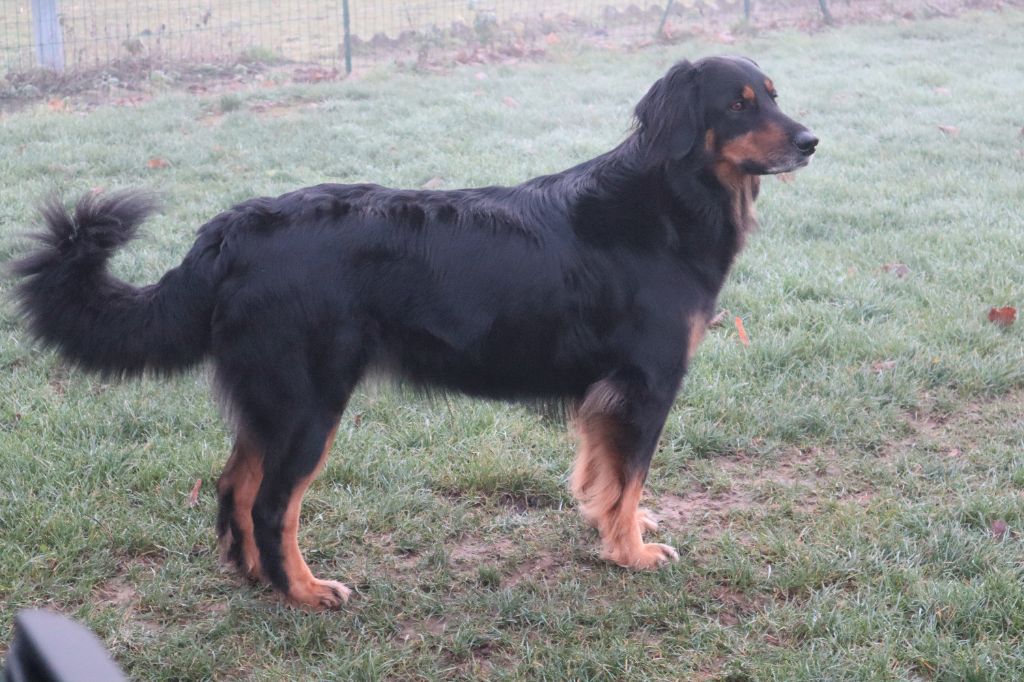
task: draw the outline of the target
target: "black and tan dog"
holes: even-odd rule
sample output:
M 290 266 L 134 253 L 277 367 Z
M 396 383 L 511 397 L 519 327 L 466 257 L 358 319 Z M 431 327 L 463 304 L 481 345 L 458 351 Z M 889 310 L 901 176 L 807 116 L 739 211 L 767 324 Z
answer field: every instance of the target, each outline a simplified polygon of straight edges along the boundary
M 514 186 L 442 191 L 404 191 L 372 185 L 322 185 L 241 203 L 204 225 L 185 260 L 151 286 L 135 287 L 111 277 L 105 265 L 115 250 L 129 240 L 153 208 L 145 195 L 130 192 L 87 195 L 70 215 L 57 200 L 45 205 L 42 246 L 13 265 L 21 309 L 33 334 L 82 367 L 109 375 L 177 372 L 209 358 L 236 435 L 235 445 L 218 485 L 220 504 L 218 531 L 223 552 L 247 576 L 268 582 L 297 604 L 335 608 L 350 595 L 344 584 L 314 578 L 297 547 L 297 531 L 303 494 L 324 463 L 336 426 L 354 388 L 368 372 L 383 372 L 415 385 L 500 400 L 555 401 L 570 405 L 580 440 L 571 486 L 586 519 L 600 531 L 604 557 L 625 567 L 651 568 L 677 556 L 671 546 L 644 543 L 641 534 L 655 523 L 637 504 L 659 435 L 735 256 L 753 227 L 760 175 L 790 171 L 806 165 L 819 140 L 777 108 L 774 84 L 753 62 L 739 58 L 711 58 L 674 65 L 637 104 L 635 130 L 616 149 L 575 167 Z

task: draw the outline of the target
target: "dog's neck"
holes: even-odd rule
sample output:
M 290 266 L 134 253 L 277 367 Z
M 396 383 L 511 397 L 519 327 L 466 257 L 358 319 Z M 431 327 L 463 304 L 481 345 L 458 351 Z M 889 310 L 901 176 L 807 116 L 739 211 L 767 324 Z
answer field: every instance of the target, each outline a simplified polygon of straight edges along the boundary
M 739 248 L 742 248 L 748 235 L 757 229 L 758 225 L 755 204 L 760 188 L 760 176 L 745 173 L 734 165 L 726 162 L 718 162 L 712 166 L 711 173 L 726 191 L 729 198 L 729 213 L 739 239 Z
M 759 187 L 759 177 L 743 173 L 734 167 L 715 169 L 699 158 L 662 161 L 654 165 L 637 162 L 639 140 L 634 136 L 615 149 L 556 176 L 560 183 L 569 182 L 571 190 L 567 193 L 590 238 L 606 238 L 625 241 L 652 248 L 668 248 L 686 259 L 689 267 L 703 270 L 709 286 L 716 289 L 723 283 L 734 259 L 745 243 L 746 234 L 755 229 L 757 224 L 754 206 Z M 617 202 L 633 202 L 636 221 L 633 225 L 608 224 L 604 217 L 610 214 L 602 205 L 603 196 L 615 196 Z M 698 264 L 687 255 L 699 252 L 704 253 L 704 260 Z

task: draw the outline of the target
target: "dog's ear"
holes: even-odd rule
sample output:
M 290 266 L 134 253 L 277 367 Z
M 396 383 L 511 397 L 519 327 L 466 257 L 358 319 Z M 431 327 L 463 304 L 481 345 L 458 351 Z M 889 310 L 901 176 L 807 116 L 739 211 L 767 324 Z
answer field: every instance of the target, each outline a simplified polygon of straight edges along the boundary
M 697 67 L 685 60 L 673 66 L 664 77 L 658 80 L 636 106 L 637 133 L 648 157 L 662 161 L 679 160 L 690 154 L 703 130 L 703 105 L 697 77 Z

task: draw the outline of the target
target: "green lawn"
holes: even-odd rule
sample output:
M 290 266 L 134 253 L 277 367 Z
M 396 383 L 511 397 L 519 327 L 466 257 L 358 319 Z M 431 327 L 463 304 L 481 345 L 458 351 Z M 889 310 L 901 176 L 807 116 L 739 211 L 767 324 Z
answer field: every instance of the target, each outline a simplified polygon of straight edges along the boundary
M 518 408 L 453 398 L 429 402 L 382 387 L 365 387 L 352 402 L 325 471 L 306 496 L 302 542 L 314 572 L 351 584 L 358 593 L 340 613 L 312 614 L 291 609 L 217 565 L 213 484 L 230 445 L 201 372 L 164 382 L 105 383 L 70 368 L 28 343 L 5 296 L 0 314 L 0 642 L 8 642 L 16 609 L 57 608 L 94 628 L 134 680 L 291 679 L 800 680 L 1011 680 L 1024 678 L 1024 362 L 1023 324 L 1000 329 L 985 318 L 990 306 L 1024 305 L 1024 110 L 1021 106 L 1023 12 L 1007 11 L 964 18 L 746 38 L 731 46 L 691 43 L 627 54 L 563 49 L 548 62 L 465 68 L 435 77 L 385 71 L 342 83 L 261 88 L 205 97 L 165 93 L 135 106 L 36 108 L 0 117 L 0 261 L 21 252 L 37 199 L 54 188 L 70 196 L 94 187 L 148 186 L 162 192 L 166 209 L 114 263 L 121 276 L 143 284 L 179 262 L 201 222 L 238 200 L 323 181 L 373 181 L 404 187 L 509 183 L 566 167 L 612 147 L 624 136 L 634 102 L 674 59 L 727 51 L 752 55 L 776 82 L 783 108 L 812 127 L 822 140 L 814 163 L 789 183 L 766 180 L 759 207 L 763 227 L 743 253 L 721 300 L 727 323 L 709 333 L 668 424 L 650 476 L 649 504 L 663 519 L 655 539 L 676 545 L 682 560 L 659 573 L 630 573 L 599 562 L 597 536 L 576 514 L 565 484 L 574 446 L 565 426 Z M 731 320 L 743 319 L 751 346 L 741 345 Z M 203 480 L 197 506 L 187 504 L 195 480 Z M 882 266 L 905 263 L 903 276 Z

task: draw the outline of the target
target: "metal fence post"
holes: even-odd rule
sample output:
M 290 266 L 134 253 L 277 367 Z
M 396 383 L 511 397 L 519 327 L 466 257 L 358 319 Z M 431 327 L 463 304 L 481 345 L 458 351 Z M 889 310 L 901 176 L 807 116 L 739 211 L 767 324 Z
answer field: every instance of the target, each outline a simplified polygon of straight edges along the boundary
M 830 11 L 827 4 L 827 0 L 819 0 L 819 4 L 823 15 L 824 20 L 827 25 L 833 25 L 834 21 Z
M 661 18 L 658 28 L 656 32 L 656 37 L 662 37 L 664 28 L 670 11 L 674 3 L 674 0 L 668 0 L 664 11 Z
M 349 0 L 342 0 L 343 16 L 343 33 L 344 31 L 343 45 L 345 64 L 345 70 L 347 75 L 351 74 L 352 70 L 351 38 L 350 25 L 350 21 Z
M 33 40 L 35 44 L 37 60 L 39 66 L 57 71 L 63 71 L 64 65 L 63 35 L 60 27 L 58 5 L 58 0 L 32 0 L 31 4 Z

